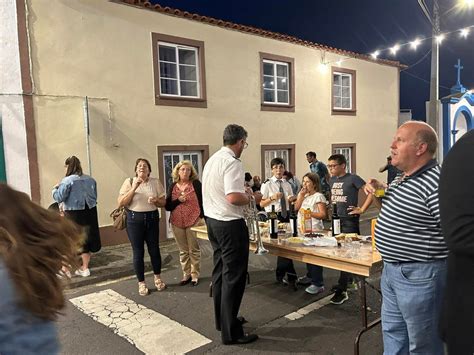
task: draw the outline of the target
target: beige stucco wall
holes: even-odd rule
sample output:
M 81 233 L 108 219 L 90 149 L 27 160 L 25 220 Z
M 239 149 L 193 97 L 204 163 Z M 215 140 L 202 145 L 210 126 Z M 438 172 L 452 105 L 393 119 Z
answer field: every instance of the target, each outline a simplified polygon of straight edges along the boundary
M 317 69 L 322 54 L 318 50 L 220 28 L 124 5 L 96 0 L 32 0 L 28 0 L 33 73 L 37 94 L 34 104 L 38 144 L 42 205 L 50 204 L 50 188 L 64 175 L 63 160 L 71 154 L 79 155 L 87 172 L 87 164 L 82 106 L 84 96 L 88 96 L 90 109 L 92 174 L 98 181 L 100 198 L 99 218 L 102 225 L 110 224 L 108 213 L 114 206 L 118 190 L 123 180 L 132 173 L 135 157 L 142 156 L 150 159 L 157 174 L 157 146 L 172 144 L 208 144 L 211 154 L 220 147 L 223 128 L 233 122 L 243 125 L 249 132 L 249 146 L 242 158 L 246 170 L 260 174 L 260 144 L 296 144 L 296 172 L 299 177 L 307 171 L 306 151 L 315 150 L 323 162 L 330 155 L 332 143 L 357 143 L 357 173 L 363 177 L 377 176 L 378 167 L 384 163 L 397 122 L 399 104 L 398 68 L 352 59 L 345 61 L 342 67 L 357 70 L 357 116 L 331 116 L 330 70 L 323 74 Z M 155 106 L 154 101 L 151 32 L 161 33 L 204 41 L 207 85 L 207 109 Z M 294 113 L 260 111 L 260 79 L 259 51 L 295 58 L 296 109 Z M 326 61 L 339 60 L 338 56 L 326 52 Z

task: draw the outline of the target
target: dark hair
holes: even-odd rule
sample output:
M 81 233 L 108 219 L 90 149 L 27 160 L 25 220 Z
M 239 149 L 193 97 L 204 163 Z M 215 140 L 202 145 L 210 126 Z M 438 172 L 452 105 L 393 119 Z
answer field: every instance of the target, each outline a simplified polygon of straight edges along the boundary
M 247 131 L 241 126 L 236 124 L 229 124 L 229 125 L 225 127 L 223 134 L 223 144 L 224 146 L 236 144 L 239 140 L 244 139 L 246 139 L 248 135 Z
M 143 158 L 138 158 L 136 161 L 134 169 L 135 175 L 137 176 L 136 170 L 139 163 L 142 161 L 146 163 L 148 167 L 149 171 L 148 177 L 152 171 L 150 162 L 147 159 Z
M 248 181 L 252 180 L 252 175 L 248 172 L 246 172 L 245 175 L 245 181 L 248 182 Z
M 277 165 L 283 165 L 284 168 L 285 166 L 285 162 L 282 158 L 278 157 L 274 158 L 273 158 L 270 163 L 271 168 L 272 168 Z
M 84 237 L 78 226 L 68 219 L 62 217 L 57 213 L 43 208 L 30 200 L 29 196 L 13 189 L 6 184 L 0 183 L 0 255 L 19 295 L 19 303 L 21 307 L 37 317 L 47 320 L 53 320 L 64 306 L 63 284 L 56 274 L 65 264 L 74 268 L 77 266 L 77 253 Z
M 341 154 L 333 154 L 328 158 L 329 162 L 331 160 L 337 161 L 338 164 L 347 164 L 347 162 L 345 156 Z
M 310 156 L 316 158 L 316 153 L 314 151 L 310 151 L 306 153 L 306 156 Z
M 307 173 L 303 176 L 303 180 L 305 176 L 306 177 L 311 180 L 311 181 L 315 187 L 316 192 L 321 192 L 320 178 L 319 177 L 316 173 Z
M 75 174 L 80 176 L 84 174 L 83 173 L 80 161 L 76 156 L 71 156 L 65 160 L 65 165 L 67 166 L 66 175 L 64 176 L 69 176 Z
M 287 176 L 289 178 L 287 179 L 291 179 L 293 178 L 293 174 L 289 171 L 285 171 L 283 174 L 283 176 Z

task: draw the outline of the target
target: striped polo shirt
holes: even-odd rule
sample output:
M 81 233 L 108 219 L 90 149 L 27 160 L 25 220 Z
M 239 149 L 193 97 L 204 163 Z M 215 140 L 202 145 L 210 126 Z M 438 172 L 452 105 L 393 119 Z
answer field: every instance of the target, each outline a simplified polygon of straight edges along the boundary
M 441 231 L 439 207 L 438 188 L 441 169 L 436 160 L 432 160 L 411 176 L 397 176 L 388 187 L 377 222 L 375 230 L 376 246 L 385 262 L 426 262 L 446 258 L 448 253 Z

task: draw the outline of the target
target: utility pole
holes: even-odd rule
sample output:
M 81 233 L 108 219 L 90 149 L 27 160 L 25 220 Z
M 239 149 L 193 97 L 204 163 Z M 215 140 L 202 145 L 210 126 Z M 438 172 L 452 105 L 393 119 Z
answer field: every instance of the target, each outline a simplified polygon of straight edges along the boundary
M 440 34 L 440 28 L 439 9 L 438 0 L 433 0 L 433 10 L 431 18 L 432 30 L 432 42 L 431 65 L 430 90 L 429 113 L 427 122 L 439 135 L 439 101 L 438 103 L 439 95 L 439 47 L 440 41 L 437 39 Z

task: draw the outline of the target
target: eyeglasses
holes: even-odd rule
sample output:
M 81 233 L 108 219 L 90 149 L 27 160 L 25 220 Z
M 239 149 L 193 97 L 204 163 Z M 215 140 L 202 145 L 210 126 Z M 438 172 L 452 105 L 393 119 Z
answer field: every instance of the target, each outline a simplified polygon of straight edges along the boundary
M 248 146 L 248 143 L 246 142 L 244 142 L 244 148 L 245 150 Z
M 334 168 L 337 166 L 342 165 L 340 164 L 328 164 L 327 166 L 329 169 Z

